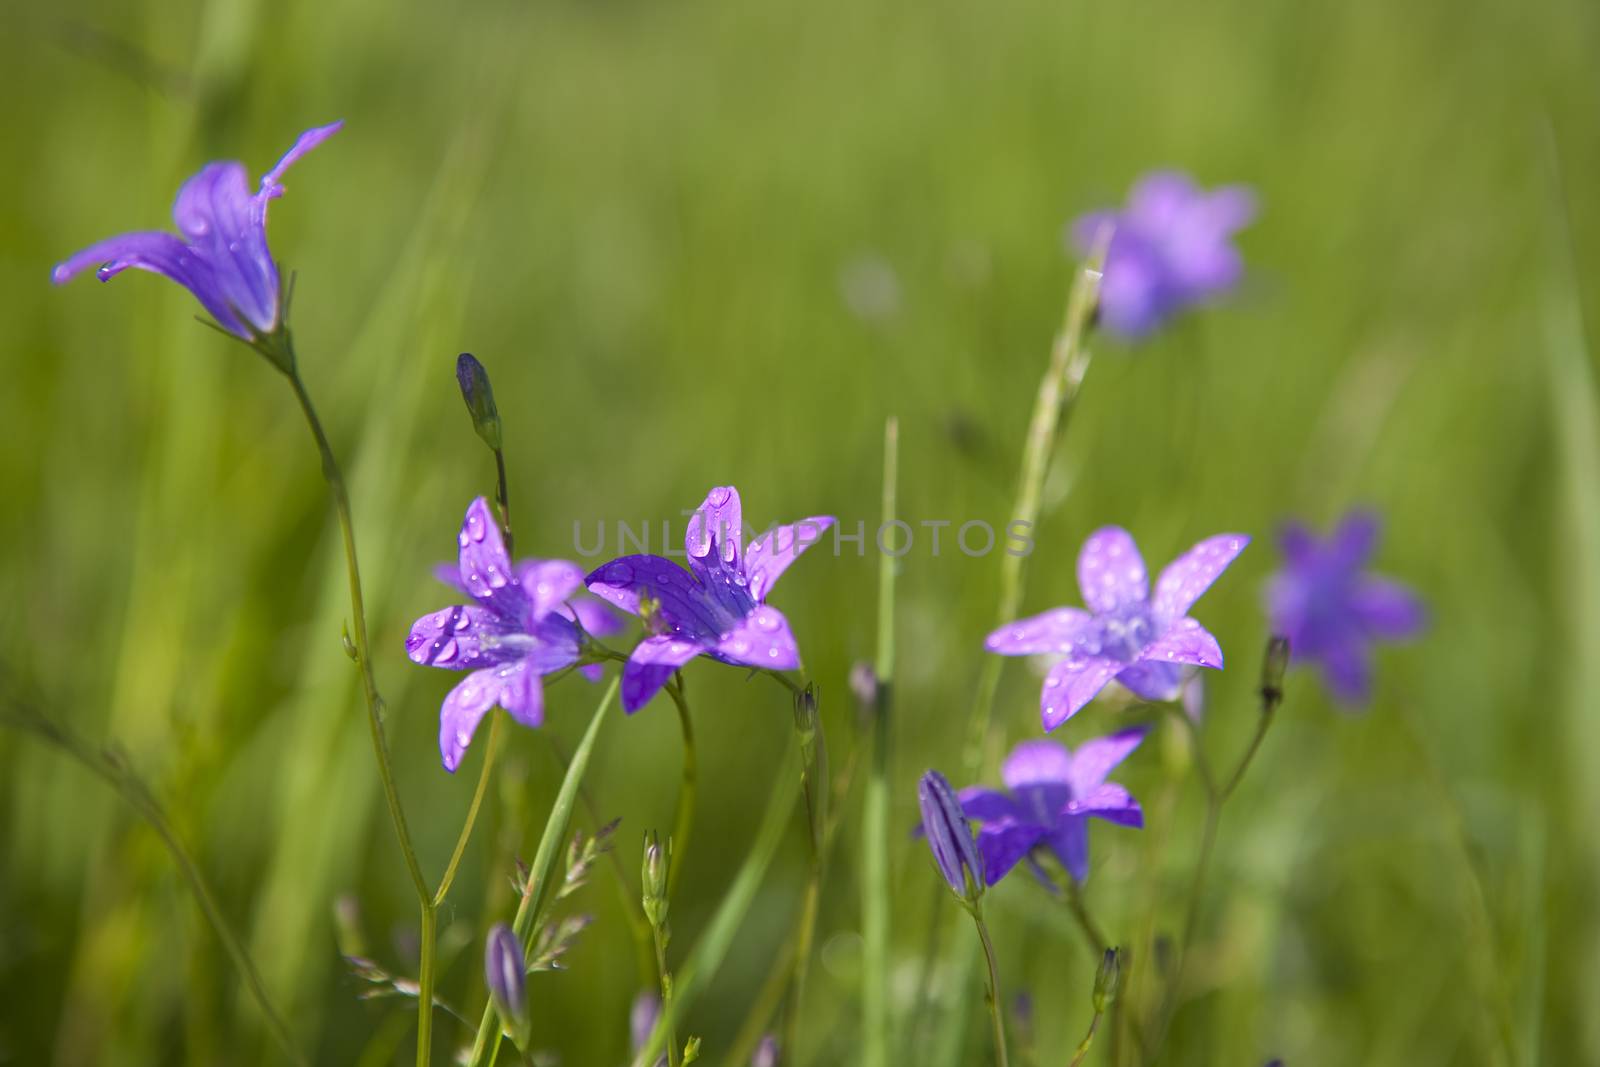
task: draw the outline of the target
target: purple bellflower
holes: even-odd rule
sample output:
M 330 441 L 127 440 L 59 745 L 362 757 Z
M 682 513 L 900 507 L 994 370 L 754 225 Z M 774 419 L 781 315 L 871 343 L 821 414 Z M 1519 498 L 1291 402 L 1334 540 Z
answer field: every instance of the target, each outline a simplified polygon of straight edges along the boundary
M 1078 219 L 1072 226 L 1073 241 L 1081 255 L 1090 253 L 1105 225 L 1113 226 L 1099 295 L 1101 319 L 1112 332 L 1128 338 L 1143 337 L 1186 306 L 1207 302 L 1235 287 L 1243 273 L 1242 260 L 1229 241 L 1233 234 L 1247 225 L 1255 215 L 1255 197 L 1246 186 L 1225 186 L 1209 192 L 1199 189 L 1189 176 L 1174 172 L 1152 172 L 1135 183 L 1123 210 L 1094 212 Z
M 576 623 L 583 633 L 596 638 L 615 636 L 625 629 L 623 621 L 608 605 L 582 591 L 557 606 L 554 610 Z M 582 573 L 576 564 L 564 560 L 527 557 L 514 562 L 512 570 L 518 583 L 537 592 L 542 581 L 547 591 L 568 580 L 572 572 Z M 465 595 L 472 595 L 462 579 L 459 564 L 454 562 L 441 562 L 434 567 L 434 575 L 440 582 Z M 590 663 L 577 668 L 581 674 L 592 683 L 603 678 L 604 668 L 600 663 Z
M 1283 527 L 1278 540 L 1286 565 L 1268 581 L 1267 606 L 1274 632 L 1288 637 L 1291 660 L 1318 664 L 1335 699 L 1350 707 L 1366 705 L 1371 695 L 1371 644 L 1410 638 L 1425 626 L 1426 612 L 1418 598 L 1403 585 L 1364 571 L 1379 539 L 1380 523 L 1375 514 L 1359 511 L 1348 514 L 1326 541 L 1318 538 L 1302 524 L 1290 522 Z
M 172 213 L 182 238 L 160 231 L 142 231 L 112 237 L 83 249 L 55 267 L 51 278 L 58 286 L 90 267 L 97 267 L 96 275 L 102 282 L 131 267 L 161 274 L 188 289 L 224 330 L 248 342 L 274 334 L 280 326 L 280 275 L 266 242 L 267 204 L 284 193 L 280 178 L 290 166 L 341 128 L 342 121 L 308 130 L 261 180 L 258 192 L 250 194 L 245 166 L 233 161 L 209 163 L 181 186 Z
M 1062 657 L 1047 673 L 1041 692 L 1041 711 L 1044 728 L 1051 731 L 1072 716 L 1114 679 L 1145 700 L 1172 700 L 1180 695 L 1184 665 L 1221 669 L 1224 659 L 1215 637 L 1185 613 L 1250 542 L 1243 534 L 1219 534 L 1198 543 L 1163 570 L 1151 597 L 1145 566 L 1133 538 L 1120 527 L 1105 527 L 1090 535 L 1080 553 L 1076 570 L 1087 611 L 1067 606 L 1002 626 L 987 637 L 986 649 L 1004 655 L 1058 655 Z
M 513 1033 L 515 1042 L 519 1048 L 525 1047 L 531 1027 L 526 991 L 526 969 L 521 943 L 510 926 L 502 922 L 492 927 L 485 942 L 485 979 L 491 998 L 506 1027 Z
M 986 879 L 984 857 L 976 844 L 961 801 L 945 777 L 937 771 L 928 770 L 919 782 L 918 794 L 922 820 L 918 830 L 925 835 L 939 871 L 953 892 L 971 904 L 994 879 Z
M 800 667 L 799 651 L 785 616 L 764 602 L 776 582 L 789 565 L 835 521 L 832 517 L 814 517 L 770 529 L 743 548 L 741 502 L 736 488 L 714 487 L 688 522 L 685 538 L 689 569 L 655 554 L 622 556 L 595 569 L 586 580 L 591 593 L 643 619 L 650 634 L 637 645 L 625 666 L 622 679 L 623 707 L 629 714 L 644 706 L 680 667 L 701 654 L 731 665 L 787 671 Z
M 582 631 L 564 611 L 565 601 L 582 586 L 582 569 L 568 561 L 548 560 L 517 569 L 510 563 L 499 527 L 485 498 L 479 496 L 468 507 L 459 536 L 459 560 L 455 585 L 472 597 L 476 603 L 447 608 L 416 620 L 406 641 L 408 656 L 418 664 L 472 672 L 445 697 L 440 714 L 440 751 L 445 769 L 455 772 L 479 722 L 492 707 L 499 705 L 521 724 L 536 728 L 543 722 L 543 676 L 574 665 L 581 656 Z
M 1142 828 L 1143 818 L 1139 804 L 1122 786 L 1105 781 L 1109 773 L 1139 746 L 1148 728 L 1136 727 L 1086 742 L 1073 752 L 1053 740 L 1041 739 L 1024 742 L 1013 749 L 1001 768 L 1005 792 L 973 786 L 959 793 L 963 814 L 981 823 L 978 841 L 988 885 L 995 883 L 1038 847 L 1050 850 L 1075 881 L 1083 882 L 1088 876 L 1088 817 L 1095 817 L 1124 826 Z

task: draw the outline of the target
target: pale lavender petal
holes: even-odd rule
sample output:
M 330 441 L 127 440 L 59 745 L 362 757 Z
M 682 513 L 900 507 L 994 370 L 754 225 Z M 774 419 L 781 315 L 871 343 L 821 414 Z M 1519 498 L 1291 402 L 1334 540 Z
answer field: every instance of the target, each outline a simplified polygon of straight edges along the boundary
M 579 674 L 591 683 L 597 683 L 603 679 L 604 675 L 604 668 L 602 664 L 595 663 L 583 666 L 577 669 Z
M 1197 621 L 1186 617 L 1176 621 L 1158 639 L 1147 646 L 1141 656 L 1143 660 L 1191 665 L 1219 669 L 1223 667 L 1223 656 L 1216 638 Z
M 768 530 L 754 537 L 747 548 L 744 561 L 744 572 L 748 579 L 750 595 L 758 602 L 763 602 L 781 575 L 798 556 L 821 538 L 823 532 L 834 524 L 835 520 L 832 516 L 814 516 Z
M 471 595 L 461 578 L 458 562 L 440 562 L 433 566 L 432 573 L 436 580 L 465 595 Z
M 1326 647 L 1319 653 L 1324 676 L 1336 699 L 1347 706 L 1358 707 L 1368 703 L 1371 695 L 1371 656 L 1366 646 L 1355 640 L 1346 640 Z
M 261 180 L 261 191 L 275 198 L 282 193 L 281 178 L 286 170 L 310 151 L 325 141 L 342 128 L 344 120 L 339 120 L 330 124 L 309 129 L 302 133 L 293 145 Z
M 1080 803 L 1103 783 L 1110 772 L 1137 748 L 1149 731 L 1148 726 L 1138 726 L 1090 740 L 1079 746 L 1071 755 L 1067 776 L 1073 795 Z
M 735 621 L 710 601 L 703 586 L 687 571 L 671 560 L 654 555 L 631 555 L 612 560 L 590 573 L 586 580 L 590 593 L 632 614 L 639 615 L 641 595 L 658 603 L 659 621 L 708 644 L 718 640 L 725 624 Z
M 972 786 L 959 791 L 958 796 L 964 814 L 970 818 L 985 822 L 997 821 L 1015 817 L 1016 807 L 1012 798 L 1005 793 L 979 786 Z
M 1068 817 L 1063 819 L 1049 839 L 1049 847 L 1075 882 L 1083 883 L 1087 878 L 1089 867 L 1087 827 L 1084 818 Z
M 1368 511 L 1353 511 L 1343 519 L 1333 534 L 1327 547 L 1329 564 L 1349 570 L 1355 570 L 1364 566 L 1375 550 L 1381 531 L 1381 522 L 1376 513 Z
M 485 498 L 481 496 L 474 499 L 467 509 L 459 535 L 459 577 L 470 595 L 504 615 L 522 621 L 528 609 L 528 598 L 516 576 L 505 548 L 500 528 Z
M 1089 613 L 1077 608 L 1063 607 L 1007 624 L 990 633 L 984 643 L 988 651 L 1004 655 L 1069 654 L 1075 651 L 1080 641 L 1094 634 L 1094 619 Z
M 634 1000 L 630 1013 L 630 1051 L 636 1053 L 642 1049 L 652 1033 L 661 1009 L 660 996 L 651 991 L 647 990 L 638 994 Z
M 697 560 L 705 562 L 710 558 L 735 567 L 739 566 L 742 541 L 742 517 L 741 502 L 737 489 L 730 487 L 714 487 L 690 518 L 686 526 L 685 549 L 692 563 Z
M 977 845 L 983 861 L 984 878 L 987 885 L 994 885 L 1019 862 L 1046 836 L 1046 831 L 1035 825 L 1001 821 L 982 825 L 978 833 Z
M 532 602 L 534 619 L 540 618 L 558 608 L 583 586 L 584 572 L 577 564 L 563 560 L 523 560 L 514 565 L 516 576 Z
M 1125 338 L 1138 339 L 1152 332 L 1172 309 L 1174 302 L 1163 286 L 1163 266 L 1140 239 L 1120 232 L 1111 245 L 1099 295 L 1099 315 L 1109 331 Z
M 622 680 L 622 694 L 624 710 L 631 714 L 644 706 L 670 678 L 674 671 L 704 651 L 705 647 L 693 641 L 669 636 L 654 636 L 642 640 L 630 656 L 624 668 Z
M 744 666 L 777 670 L 792 670 L 798 668 L 800 663 L 797 645 L 786 619 L 778 610 L 766 605 L 759 605 L 745 619 L 724 635 L 715 646 L 717 658 Z
M 1068 783 L 1073 761 L 1065 746 L 1049 739 L 1036 739 L 1020 743 L 1010 751 L 1001 768 L 1002 781 L 1011 790 L 1020 790 L 1028 786 L 1043 784 L 1059 785 Z
M 1193 180 L 1183 173 L 1175 171 L 1156 171 L 1143 176 L 1131 189 L 1125 214 L 1126 223 L 1144 235 L 1159 236 L 1167 234 L 1178 224 L 1199 192 Z
M 175 236 L 160 232 L 135 232 L 106 239 L 76 253 L 55 267 L 52 273 L 52 281 L 59 286 L 86 269 L 97 268 L 97 276 L 102 282 L 129 268 L 141 269 L 167 277 L 190 291 L 221 327 L 244 339 L 250 339 L 250 329 L 229 305 L 217 285 L 212 267 Z
M 276 327 L 278 314 L 279 276 L 267 246 L 264 228 L 248 186 L 244 165 L 232 161 L 210 163 L 181 186 L 172 211 L 175 223 L 189 245 L 212 266 L 220 298 L 260 332 L 269 333 Z
M 1116 682 L 1129 690 L 1143 701 L 1165 702 L 1177 699 L 1181 691 L 1186 668 L 1178 664 L 1145 660 L 1134 663 L 1122 670 L 1116 677 Z
M 1302 523 L 1293 520 L 1283 523 L 1278 532 L 1278 544 L 1281 553 L 1294 568 L 1303 568 L 1315 565 L 1319 556 L 1320 544 L 1315 534 Z
M 1158 627 L 1184 616 L 1192 605 L 1221 574 L 1249 543 L 1250 537 L 1240 534 L 1222 534 L 1205 539 L 1191 548 L 1163 570 L 1156 585 L 1152 605 Z
M 1067 659 L 1055 665 L 1046 677 L 1041 693 L 1041 713 L 1043 725 L 1046 731 L 1052 730 L 1068 719 L 1089 702 L 1113 679 L 1123 666 L 1117 661 L 1099 657 L 1082 659 Z
M 1400 640 L 1413 636 L 1422 629 L 1426 621 L 1426 612 L 1420 600 L 1406 587 L 1391 580 L 1375 577 L 1364 577 L 1358 581 L 1351 594 L 1351 612 L 1369 636 L 1386 640 Z
M 522 661 L 472 672 L 448 694 L 441 708 L 440 725 L 440 748 L 445 769 L 452 773 L 457 769 L 481 719 L 493 706 L 500 705 L 525 725 L 536 726 L 542 722 L 542 688 L 539 677 Z
M 1146 570 L 1137 546 L 1126 530 L 1115 526 L 1098 529 L 1086 540 L 1079 555 L 1077 568 L 1080 587 L 1086 605 L 1096 614 L 1108 613 L 1125 606 L 1144 602 L 1148 595 Z
M 625 627 L 623 622 L 612 609 L 605 604 L 590 598 L 573 599 L 565 608 L 587 634 L 595 637 L 606 637 L 621 633 Z
M 1122 786 L 1115 783 L 1103 783 L 1080 798 L 1075 799 L 1068 805 L 1068 814 L 1078 816 L 1092 816 L 1124 826 L 1141 829 L 1143 825 L 1142 811 L 1137 801 Z
M 526 638 L 519 643 L 520 632 L 503 616 L 486 607 L 474 604 L 454 606 L 419 618 L 413 625 L 406 640 L 407 656 L 417 664 L 457 670 L 473 670 L 521 658 L 526 652 Z

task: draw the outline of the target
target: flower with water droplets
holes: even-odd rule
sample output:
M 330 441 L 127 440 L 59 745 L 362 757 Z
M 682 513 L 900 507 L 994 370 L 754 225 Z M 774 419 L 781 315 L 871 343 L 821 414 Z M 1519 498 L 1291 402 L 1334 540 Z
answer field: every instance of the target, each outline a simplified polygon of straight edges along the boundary
M 1242 259 L 1231 243 L 1232 235 L 1255 218 L 1255 195 L 1245 186 L 1232 185 L 1205 192 L 1186 175 L 1175 172 L 1152 172 L 1135 183 L 1123 210 L 1094 212 L 1075 221 L 1070 232 L 1080 254 L 1088 255 L 1106 226 L 1113 227 L 1099 295 L 1099 317 L 1111 331 L 1131 339 L 1146 335 L 1183 308 L 1209 301 L 1234 289 L 1243 273 Z
M 1327 540 L 1320 539 L 1304 526 L 1294 521 L 1283 526 L 1278 539 L 1285 566 L 1268 580 L 1267 605 L 1273 631 L 1287 637 L 1291 661 L 1318 664 L 1335 698 L 1346 706 L 1358 707 L 1368 703 L 1371 693 L 1371 646 L 1381 641 L 1397 641 L 1416 635 L 1426 623 L 1426 613 L 1419 599 L 1402 584 L 1373 574 L 1364 569 L 1377 545 L 1381 524 L 1374 513 L 1357 511 L 1347 515 Z
M 928 770 L 919 781 L 918 795 L 922 821 L 917 831 L 925 835 L 937 867 L 950 889 L 969 904 L 974 904 L 992 879 L 986 879 L 986 867 L 983 855 L 977 845 L 960 799 L 945 777 L 937 771 Z
M 1250 542 L 1243 534 L 1218 534 L 1195 545 L 1163 570 L 1151 596 L 1144 562 L 1130 534 L 1118 527 L 1105 527 L 1090 535 L 1080 553 L 1076 570 L 1087 611 L 1067 606 L 1004 625 L 987 636 L 986 649 L 1004 655 L 1054 655 L 1062 657 L 1048 672 L 1041 691 L 1041 711 L 1044 728 L 1051 731 L 1072 716 L 1114 679 L 1145 700 L 1173 700 L 1180 695 L 1185 665 L 1221 669 L 1224 660 L 1216 638 L 1186 612 Z
M 978 842 L 988 883 L 993 884 L 1040 848 L 1052 852 L 1072 878 L 1081 883 L 1088 875 L 1088 818 L 1094 817 L 1127 827 L 1142 828 L 1143 818 L 1139 804 L 1122 786 L 1105 781 L 1110 772 L 1138 747 L 1148 728 L 1135 727 L 1086 742 L 1073 751 L 1050 739 L 1037 739 L 1016 745 L 1001 768 L 1004 791 L 973 786 L 958 793 L 963 814 L 980 823 Z
M 188 289 L 224 330 L 250 343 L 276 333 L 281 325 L 280 274 L 266 242 L 267 204 L 284 193 L 281 177 L 290 166 L 341 128 L 342 121 L 307 130 L 261 180 L 258 192 L 250 194 L 245 166 L 233 161 L 209 163 L 180 188 L 172 213 L 181 238 L 163 231 L 143 231 L 114 236 L 79 251 L 55 267 L 51 279 L 59 285 L 92 266 L 102 282 L 131 267 L 161 274 Z
M 440 746 L 444 767 L 455 772 L 479 722 L 492 707 L 500 706 L 519 722 L 534 728 L 543 722 L 543 676 L 573 665 L 580 658 L 582 633 L 565 611 L 565 602 L 582 584 L 582 571 L 575 563 L 549 559 L 515 569 L 509 560 L 499 527 L 485 498 L 477 497 L 468 508 L 458 537 L 459 559 L 452 584 L 472 597 L 476 603 L 451 607 L 423 616 L 413 624 L 406 643 L 408 656 L 418 664 L 472 672 L 445 697 L 440 713 Z
M 734 487 L 713 488 L 690 520 L 686 534 L 688 569 L 656 555 L 628 555 L 605 563 L 587 576 L 588 587 L 595 595 L 645 620 L 650 633 L 632 652 L 621 678 L 623 706 L 630 713 L 643 707 L 679 668 L 700 654 L 737 666 L 782 671 L 800 667 L 798 648 L 785 616 L 764 602 L 774 584 L 791 563 L 835 521 L 832 517 L 814 517 L 768 530 L 744 545 L 740 496 Z

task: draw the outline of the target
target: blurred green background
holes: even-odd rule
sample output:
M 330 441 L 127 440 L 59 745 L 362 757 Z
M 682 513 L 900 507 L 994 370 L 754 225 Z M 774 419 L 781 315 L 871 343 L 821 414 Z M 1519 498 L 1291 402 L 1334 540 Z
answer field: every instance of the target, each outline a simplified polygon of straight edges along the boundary
M 9 4 L 0 19 L 0 344 L 1 662 L 83 735 L 122 744 L 199 857 L 299 1038 L 320 1063 L 409 1062 L 411 1004 L 361 1000 L 338 955 L 334 900 L 358 900 L 368 955 L 409 974 L 415 907 L 380 801 L 356 680 L 338 642 L 347 609 L 336 529 L 293 398 L 261 360 L 195 323 L 189 295 L 146 274 L 52 290 L 48 268 L 68 252 L 121 230 L 164 227 L 177 185 L 209 158 L 239 158 L 258 176 L 304 127 L 342 117 L 348 128 L 291 172 L 270 232 L 277 257 L 300 272 L 294 318 L 304 372 L 352 479 L 372 626 L 401 784 L 430 875 L 443 868 L 482 754 L 451 778 L 438 766 L 436 705 L 455 677 L 408 664 L 401 643 L 412 618 L 449 602 L 428 573 L 493 470 L 465 418 L 452 376 L 455 353 L 471 349 L 491 368 L 504 417 L 520 547 L 570 556 L 573 520 L 676 518 L 713 484 L 738 484 L 751 518 L 876 517 L 882 418 L 902 418 L 902 513 L 909 519 L 1007 519 L 1026 420 L 1071 273 L 1060 230 L 1155 165 L 1257 187 L 1264 213 L 1242 239 L 1251 280 L 1230 306 L 1192 316 L 1135 350 L 1102 341 L 1051 477 L 1025 607 L 1077 602 L 1072 565 L 1084 534 L 1110 521 L 1130 527 L 1154 566 L 1217 530 L 1250 531 L 1258 541 L 1196 608 L 1231 657 L 1212 685 L 1206 744 L 1225 763 L 1249 736 L 1272 529 L 1289 513 L 1324 525 L 1358 502 L 1387 514 L 1380 568 L 1417 586 L 1434 609 L 1427 639 L 1383 654 L 1371 713 L 1343 718 L 1304 672 L 1226 819 L 1185 1004 L 1163 1062 L 1190 1064 L 1500 1064 L 1503 1018 L 1522 1063 L 1599 1063 L 1600 563 L 1600 427 L 1585 320 L 1600 312 L 1598 10 L 1586 2 L 1018 3 L 375 3 Z M 279 1056 L 159 840 L 83 768 L 25 735 L 0 733 L 0 1063 L 272 1063 Z M 951 982 L 970 937 L 909 832 L 918 773 L 957 769 L 999 565 L 918 542 L 900 574 L 900 698 L 893 727 L 893 992 L 899 1063 L 937 1063 L 926 1022 L 968 1022 L 962 1063 L 988 1062 L 979 983 Z M 688 669 L 701 740 L 701 815 L 674 913 L 674 954 L 691 947 L 749 843 L 792 725 L 779 687 L 700 662 Z M 482 927 L 502 914 L 511 852 L 529 857 L 561 770 L 599 692 L 572 678 L 551 690 L 546 732 L 519 731 L 443 923 L 443 997 L 477 1017 Z M 1104 925 L 1130 939 L 1176 929 L 1199 830 L 1200 796 L 1175 738 L 1160 734 L 1122 772 L 1151 815 L 1143 834 L 1096 825 L 1089 899 Z M 575 903 L 596 916 L 561 974 L 533 977 L 538 1042 L 572 1065 L 622 1064 L 638 975 L 608 866 Z M 1063 910 L 1019 877 L 990 902 L 1007 991 L 1033 994 L 1041 1063 L 1065 1063 L 1087 1020 L 1092 963 Z M 872 649 L 876 559 L 808 556 L 777 590 L 819 685 L 836 768 L 860 737 L 844 677 Z M 854 1063 L 859 1023 L 858 791 L 826 883 L 802 1062 Z M 634 877 L 638 834 L 670 823 L 680 757 L 675 715 L 662 703 L 606 727 L 588 782 L 599 815 L 622 817 L 620 865 Z M 727 963 L 688 1021 L 720 1064 L 798 908 L 806 858 L 799 816 Z M 1036 679 L 1011 662 L 998 708 L 1013 742 L 1038 733 Z M 1122 721 L 1097 705 L 1058 734 L 1071 744 Z M 932 1010 L 915 1010 L 923 953 L 937 936 Z M 467 1034 L 441 1015 L 438 1061 Z

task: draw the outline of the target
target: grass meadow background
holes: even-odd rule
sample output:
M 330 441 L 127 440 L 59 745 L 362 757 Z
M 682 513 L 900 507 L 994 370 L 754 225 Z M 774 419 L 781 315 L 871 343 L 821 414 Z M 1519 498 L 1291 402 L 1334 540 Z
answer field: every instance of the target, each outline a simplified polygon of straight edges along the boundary
M 299 272 L 293 317 L 304 373 L 351 478 L 375 645 L 402 790 L 430 875 L 442 869 L 476 777 L 481 745 L 452 779 L 437 762 L 437 704 L 455 677 L 408 664 L 402 640 L 413 617 L 449 602 L 428 574 L 493 467 L 469 426 L 452 378 L 455 353 L 470 349 L 490 367 L 504 419 L 519 548 L 571 556 L 573 521 L 676 519 L 714 484 L 738 484 L 750 518 L 876 520 L 883 417 L 902 419 L 901 510 L 906 519 L 1007 520 L 1026 420 L 1071 275 L 1061 228 L 1156 165 L 1256 187 L 1264 210 L 1241 240 L 1251 276 L 1231 305 L 1189 317 L 1135 350 L 1102 339 L 1049 484 L 1024 606 L 1076 603 L 1076 548 L 1096 525 L 1127 525 L 1155 567 L 1206 534 L 1240 529 L 1258 540 L 1196 608 L 1231 658 L 1212 686 L 1206 744 L 1225 762 L 1249 736 L 1275 524 L 1292 513 L 1324 526 L 1355 503 L 1387 515 L 1379 568 L 1415 585 L 1433 609 L 1426 639 L 1382 654 L 1371 712 L 1342 718 L 1304 671 L 1226 818 L 1186 1004 L 1163 1062 L 1182 1065 L 1499 1064 L 1502 1017 L 1524 1063 L 1600 1063 L 1600 707 L 1600 419 L 1587 324 L 1600 314 L 1600 11 L 1578 0 L 1189 4 L 1173 0 L 758 4 L 734 0 L 430 3 L 24 2 L 0 11 L 0 594 L 0 663 L 85 736 L 121 744 L 189 840 L 303 1045 L 322 1063 L 409 1062 L 413 1005 L 360 999 L 339 958 L 333 902 L 355 895 L 370 956 L 407 973 L 415 908 L 377 787 L 357 684 L 338 637 L 348 610 L 334 519 L 291 393 L 260 359 L 195 323 L 189 295 L 143 274 L 51 289 L 50 265 L 102 235 L 167 225 L 176 187 L 208 158 L 242 158 L 257 177 L 304 127 L 344 117 L 346 130 L 291 171 L 270 232 L 277 258 Z M 0 733 L 0 1063 L 273 1064 L 279 1055 L 161 843 L 99 780 L 28 735 Z M 922 770 L 957 772 L 999 565 L 919 542 L 900 572 L 900 679 L 893 729 L 893 992 L 899 1063 L 988 1063 L 980 984 L 949 981 L 970 937 L 910 833 Z M 700 739 L 702 808 L 673 911 L 674 953 L 687 952 L 745 853 L 792 725 L 779 687 L 699 662 L 688 670 Z M 442 922 L 443 996 L 477 1016 L 483 927 L 506 912 L 504 855 L 530 855 L 561 771 L 599 692 L 573 677 L 550 691 L 545 732 L 520 731 Z M 1150 816 L 1142 834 L 1096 826 L 1089 903 L 1118 940 L 1176 928 L 1199 832 L 1201 794 L 1164 731 L 1122 773 Z M 538 1043 L 574 1066 L 623 1064 L 637 969 L 608 866 L 577 901 L 596 917 L 561 974 L 532 978 Z M 817 682 L 836 769 L 861 737 L 844 678 L 873 648 L 876 558 L 814 550 L 777 589 Z M 990 903 L 1006 989 L 1033 994 L 1040 1064 L 1064 1064 L 1086 1023 L 1093 965 L 1064 910 L 1019 877 Z M 661 702 L 604 730 L 587 785 L 633 880 L 640 832 L 669 826 L 680 767 L 676 716 Z M 826 883 L 800 1061 L 854 1063 L 859 1023 L 859 856 L 852 813 Z M 688 1021 L 719 1065 L 798 908 L 807 856 L 799 814 L 729 959 Z M 1038 734 L 1036 679 L 1008 663 L 999 706 L 1012 742 Z M 1055 735 L 1073 744 L 1122 721 L 1098 704 Z M 915 1004 L 931 936 L 943 952 L 927 1010 Z M 439 1060 L 467 1033 L 441 1016 Z

